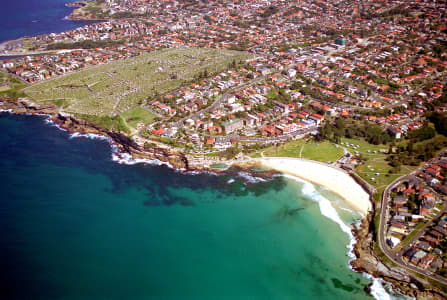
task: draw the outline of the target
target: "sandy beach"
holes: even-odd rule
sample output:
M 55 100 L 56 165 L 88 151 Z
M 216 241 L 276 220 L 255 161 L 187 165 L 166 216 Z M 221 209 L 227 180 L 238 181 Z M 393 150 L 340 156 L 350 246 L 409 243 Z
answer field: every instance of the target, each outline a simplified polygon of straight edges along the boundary
M 292 175 L 311 182 L 318 185 L 322 186 L 335 193 L 344 199 L 357 211 L 364 215 L 372 208 L 368 193 L 348 174 L 342 170 L 335 167 L 329 166 L 323 163 L 303 159 L 293 158 L 264 158 L 259 160 L 264 166 L 286 174 Z

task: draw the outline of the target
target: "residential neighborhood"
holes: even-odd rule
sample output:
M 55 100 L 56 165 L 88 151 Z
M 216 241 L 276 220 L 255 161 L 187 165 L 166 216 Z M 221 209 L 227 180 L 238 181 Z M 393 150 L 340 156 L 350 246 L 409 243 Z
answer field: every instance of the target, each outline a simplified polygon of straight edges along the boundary
M 168 203 L 189 213 L 196 204 L 182 194 L 196 195 L 186 175 L 206 174 L 196 191 L 212 194 L 205 202 L 211 206 L 217 198 L 257 195 L 259 190 L 273 187 L 274 196 L 289 188 L 300 196 L 293 209 L 286 200 L 272 220 L 281 225 L 304 215 L 320 220 L 310 210 L 320 211 L 325 221 L 357 241 L 348 254 L 335 252 L 357 272 L 374 276 L 367 287 L 360 279 L 352 285 L 331 277 L 326 284 L 341 292 L 379 294 L 377 288 L 392 289 L 379 283 L 383 278 L 404 294 L 424 299 L 446 299 L 447 282 L 447 2 L 420 0 L 328 0 L 181 0 L 81 0 L 60 5 L 68 12 L 69 30 L 21 37 L 0 43 L 0 113 L 45 115 L 47 124 L 66 130 L 73 137 L 100 138 L 109 156 L 103 160 L 132 165 L 142 163 L 166 165 L 175 169 L 175 173 L 161 169 L 159 181 L 136 188 L 143 174 L 157 174 L 150 168 L 134 168 L 128 180 L 121 177 L 128 169 L 108 171 L 106 191 L 115 197 L 116 191 L 148 192 L 144 197 L 161 198 L 159 203 L 144 200 L 145 214 Z M 270 196 L 268 210 L 277 209 Z M 315 255 L 318 266 L 325 262 Z M 97 151 L 89 162 L 97 162 Z M 315 231 L 322 231 L 318 220 Z M 177 188 L 179 196 L 169 194 Z M 323 233 L 337 234 L 326 228 Z M 215 182 L 215 174 L 224 175 Z M 222 225 L 229 218 L 222 215 Z M 347 262 L 352 253 L 356 258 Z
M 213 5 L 202 4 L 192 7 L 175 1 L 165 1 L 163 5 L 156 1 L 105 1 L 102 8 L 111 16 L 108 21 L 90 24 L 73 30 L 27 38 L 21 43 L 0 45 L 0 55 L 14 54 L 25 49 L 43 52 L 38 55 L 26 55 L 0 61 L 0 66 L 6 72 L 28 83 L 43 81 L 70 73 L 164 48 L 203 47 L 243 50 L 255 54 L 253 59 L 228 66 L 228 71 L 214 74 L 210 71 L 190 84 L 162 95 L 147 95 L 145 107 L 164 121 L 149 125 L 146 131 L 151 134 L 177 139 L 199 151 L 212 147 L 220 147 L 210 142 L 221 136 L 230 136 L 234 139 L 260 142 L 250 137 L 265 137 L 264 143 L 278 140 L 273 137 L 300 137 L 320 127 L 327 118 L 339 117 L 366 120 L 380 125 L 392 136 L 398 139 L 410 131 L 421 126 L 426 105 L 442 94 L 447 63 L 446 53 L 439 50 L 445 42 L 445 3 L 434 6 L 425 2 L 382 1 L 359 4 L 355 1 L 345 2 L 279 1 L 273 6 L 267 0 Z M 117 18 L 121 11 L 135 13 L 139 18 Z M 403 13 L 408 17 L 402 18 L 393 17 Z M 320 24 L 321 28 L 312 28 L 311 24 Z M 370 19 L 371 14 L 384 17 Z M 203 110 L 218 101 L 210 110 Z M 236 126 L 224 126 L 228 121 Z

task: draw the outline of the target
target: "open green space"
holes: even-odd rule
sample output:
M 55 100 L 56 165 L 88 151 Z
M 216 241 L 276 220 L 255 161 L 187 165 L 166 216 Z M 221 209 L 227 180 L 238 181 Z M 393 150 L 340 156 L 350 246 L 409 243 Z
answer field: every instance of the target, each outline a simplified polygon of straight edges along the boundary
M 355 169 L 356 173 L 369 183 L 377 188 L 379 192 L 383 191 L 387 185 L 402 175 L 410 173 L 418 167 L 402 165 L 400 171 L 397 173 L 389 173 L 394 168 L 389 165 L 389 162 L 385 160 L 388 155 L 382 151 L 388 151 L 389 145 L 374 145 L 360 139 L 352 139 L 342 138 L 341 142 L 346 143 L 343 145 L 351 154 L 356 154 L 356 150 L 364 160 L 364 164 L 361 164 Z M 358 148 L 354 148 L 354 146 L 359 146 Z M 349 145 L 345 146 L 347 142 Z
M 26 87 L 26 84 L 21 81 L 13 76 L 2 72 L 0 72 L 0 96 L 5 95 L 13 97 L 18 97 L 22 96 L 20 92 L 19 91 L 25 87 Z
M 345 147 L 351 152 L 358 151 L 359 153 L 363 153 L 366 155 L 371 154 L 369 155 L 373 155 L 375 150 L 377 153 L 381 150 L 387 150 L 388 148 L 387 146 L 383 145 L 375 145 L 371 144 L 364 140 L 358 139 L 350 139 L 343 137 L 342 136 L 341 141 L 342 142 L 352 144 L 356 146 L 360 146 L 356 149 L 355 149 L 351 146 Z M 369 149 L 370 153 L 368 151 Z
M 24 90 L 27 96 L 35 102 L 53 102 L 59 99 L 63 99 L 65 104 L 64 111 L 70 113 L 76 113 L 85 115 L 112 116 L 118 115 L 151 100 L 154 94 L 162 94 L 176 89 L 196 79 L 200 73 L 206 70 L 210 74 L 226 70 L 231 62 L 245 60 L 251 57 L 249 53 L 214 49 L 183 48 L 185 49 L 165 49 L 144 54 L 136 57 L 118 61 L 90 68 L 74 73 L 38 83 Z
M 76 118 L 84 119 L 88 121 L 96 126 L 110 130 L 110 131 L 126 133 L 130 133 L 129 129 L 126 125 L 123 119 L 120 115 L 112 117 L 106 116 L 84 115 L 79 114 L 75 114 Z
M 288 157 L 305 158 L 307 159 L 325 162 L 329 161 L 334 162 L 344 155 L 343 149 L 328 141 L 318 142 L 301 139 L 302 140 L 293 141 L 289 142 L 276 146 L 272 146 L 264 150 L 263 153 L 264 156 L 277 157 Z
M 151 112 L 141 107 L 135 107 L 123 113 L 122 116 L 130 127 L 136 128 L 139 123 L 148 124 L 152 123 L 157 116 Z
M 210 168 L 219 169 L 224 169 L 228 168 L 228 165 L 221 163 L 218 163 L 210 165 Z
M 10 90 L 12 88 L 8 85 L 3 85 L 5 86 L 0 86 L 0 92 L 2 92 Z
M 299 155 L 301 148 L 306 141 L 307 140 L 301 139 L 299 140 L 293 141 L 282 144 L 271 146 L 265 149 L 266 150 L 260 150 L 262 151 L 264 156 L 269 157 L 267 156 L 274 157 L 278 156 L 285 157 L 294 157 L 299 158 L 300 156 Z
M 325 162 L 333 162 L 337 160 L 342 157 L 344 153 L 343 149 L 330 142 L 326 141 L 322 142 L 314 142 L 312 141 L 305 144 L 301 153 L 301 157 L 313 160 Z

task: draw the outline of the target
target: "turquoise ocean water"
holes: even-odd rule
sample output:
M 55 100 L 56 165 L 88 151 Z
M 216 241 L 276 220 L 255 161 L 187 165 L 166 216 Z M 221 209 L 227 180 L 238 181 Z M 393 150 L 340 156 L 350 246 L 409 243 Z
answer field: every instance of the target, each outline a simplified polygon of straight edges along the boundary
M 111 148 L 107 141 L 75 138 L 45 122 L 43 117 L 15 116 L 0 112 L 0 299 L 262 299 L 373 299 L 363 290 L 370 280 L 348 268 L 349 225 L 359 217 L 342 207 L 348 208 L 341 199 L 327 191 L 316 188 L 310 184 L 283 177 L 247 185 L 238 175 L 216 176 L 207 174 L 185 175 L 163 166 L 139 165 L 121 165 L 113 162 Z M 3 2 L 0 12 L 0 41 L 24 36 L 67 30 L 84 24 L 63 19 L 72 10 L 64 6 L 65 0 L 19 0 Z M 337 210 L 327 205 L 328 198 Z M 386 297 L 381 290 L 374 292 Z
M 0 253 L 2 292 L 7 299 L 364 299 L 373 298 L 362 290 L 370 281 L 348 268 L 347 246 L 351 240 L 338 223 L 322 215 L 317 199 L 332 198 L 335 206 L 343 206 L 343 201 L 327 191 L 318 191 L 313 186 L 282 177 L 247 185 L 236 176 L 185 175 L 163 166 L 137 165 L 121 165 L 112 161 L 110 145 L 106 141 L 83 138 L 71 138 L 69 134 L 45 123 L 43 117 L 15 116 L 3 113 L 0 117 L 0 181 L 2 193 L 0 204 Z M 347 223 L 354 220 L 352 213 L 339 209 L 339 216 Z

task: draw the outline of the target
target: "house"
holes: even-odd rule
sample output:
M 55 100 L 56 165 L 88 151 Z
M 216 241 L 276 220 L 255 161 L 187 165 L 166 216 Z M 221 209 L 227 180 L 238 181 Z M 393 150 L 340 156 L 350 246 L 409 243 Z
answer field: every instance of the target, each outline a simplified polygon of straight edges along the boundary
M 265 67 L 260 70 L 260 71 L 263 76 L 265 76 L 269 74 L 270 74 L 271 70 L 269 68 Z
M 397 139 L 400 139 L 402 135 L 402 132 L 400 128 L 392 126 L 393 127 L 388 127 L 387 131 L 388 131 L 389 134 L 393 137 Z
M 280 134 L 280 133 L 275 126 L 269 125 L 268 125 L 261 128 L 260 131 L 263 136 L 275 136 Z
M 408 202 L 408 198 L 405 196 L 395 196 L 393 199 L 394 206 L 395 208 L 399 208 L 403 206 Z
M 409 260 L 412 258 L 417 251 L 416 249 L 412 248 L 411 248 L 405 252 L 403 256 L 405 258 Z
M 243 121 L 240 119 L 236 118 L 231 120 L 230 120 L 222 124 L 222 126 L 224 130 L 227 134 L 239 129 L 243 127 L 244 125 Z
M 410 262 L 415 265 L 417 265 L 423 257 L 425 257 L 426 254 L 427 253 L 421 250 L 420 250 L 416 252 L 411 258 Z
M 427 242 L 421 241 L 417 243 L 416 247 L 419 249 L 427 251 L 427 252 L 431 250 L 431 247 Z
M 424 194 L 421 202 L 420 209 L 420 215 L 424 216 L 428 216 L 433 208 L 435 204 L 435 199 L 433 195 L 434 194 Z
M 208 130 L 210 134 L 218 134 L 222 133 L 222 127 L 220 126 L 212 126 L 208 127 Z
M 434 177 L 438 177 L 440 175 L 440 171 L 435 169 L 431 167 L 430 167 L 426 169 L 425 168 L 424 172 Z
M 315 121 L 317 125 L 321 125 L 319 124 L 323 121 L 324 117 L 321 115 L 315 113 L 313 114 L 308 118 L 313 120 Z
M 291 77 L 289 78 L 295 77 L 297 72 L 296 71 L 295 69 L 289 69 L 287 72 L 287 76 Z
M 424 269 L 426 269 L 428 268 L 435 258 L 435 256 L 431 254 L 428 254 L 422 258 L 419 264 L 419 268 L 420 267 Z
M 246 124 L 249 126 L 255 126 L 259 124 L 260 123 L 260 119 L 256 116 L 249 114 L 247 114 L 247 117 L 245 119 Z

